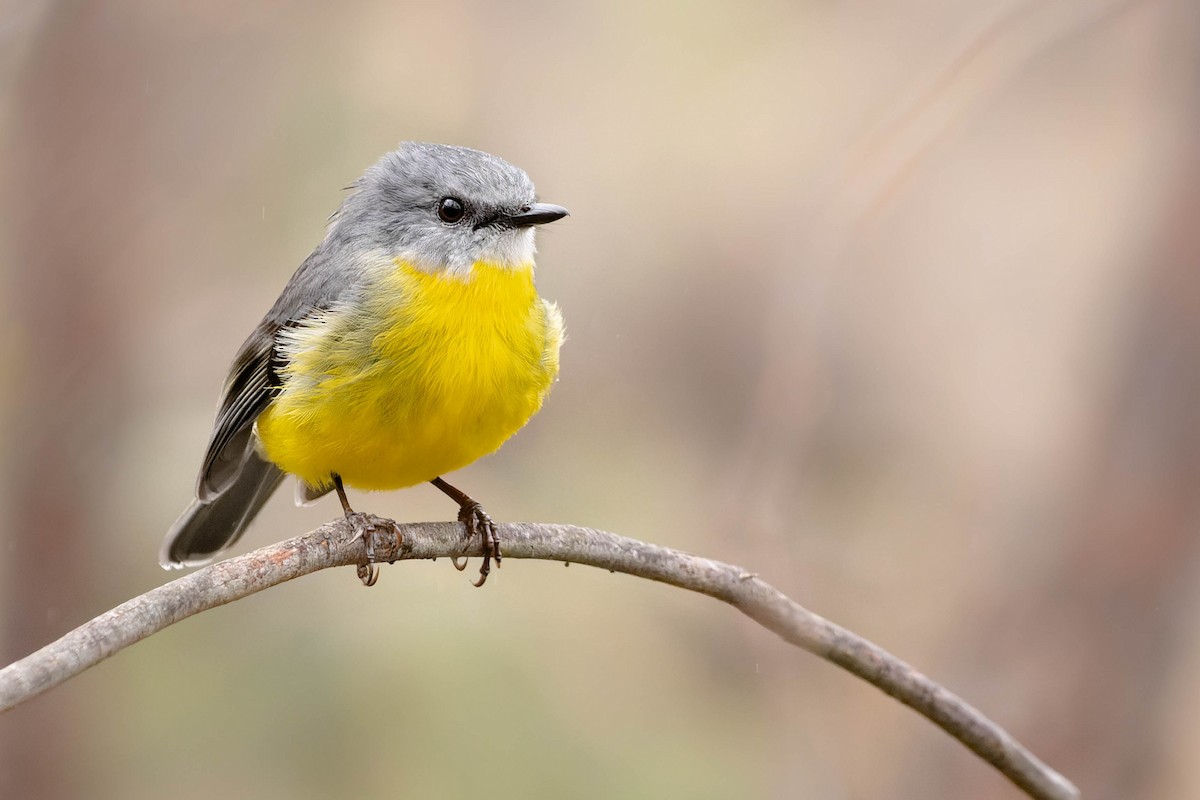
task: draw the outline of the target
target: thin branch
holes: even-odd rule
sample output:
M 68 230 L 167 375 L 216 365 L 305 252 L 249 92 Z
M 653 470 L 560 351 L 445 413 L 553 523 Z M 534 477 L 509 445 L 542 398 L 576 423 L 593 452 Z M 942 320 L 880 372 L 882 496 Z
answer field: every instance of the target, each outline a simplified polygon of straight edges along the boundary
M 880 647 L 803 608 L 756 576 L 735 566 L 595 530 L 568 525 L 509 523 L 497 525 L 504 557 L 573 562 L 650 579 L 709 595 L 732 605 L 785 640 L 850 671 L 922 714 L 967 746 L 1032 797 L 1048 800 L 1076 800 L 1079 790 L 973 707 Z M 354 537 L 347 524 L 337 521 L 306 535 L 214 564 L 159 587 L 114 608 L 22 660 L 0 670 L 0 711 L 6 710 L 62 682 L 124 648 L 184 618 L 321 569 L 365 563 L 367 555 L 365 540 Z M 466 543 L 457 523 L 409 523 L 398 526 L 404 540 L 389 536 L 373 537 L 375 559 L 384 561 L 479 555 L 479 542 Z

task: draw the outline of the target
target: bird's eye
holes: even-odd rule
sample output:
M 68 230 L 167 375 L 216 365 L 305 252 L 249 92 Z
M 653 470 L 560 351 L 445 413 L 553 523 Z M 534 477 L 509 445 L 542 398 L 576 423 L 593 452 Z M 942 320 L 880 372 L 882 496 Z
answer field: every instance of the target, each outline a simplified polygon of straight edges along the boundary
M 465 206 L 462 201 L 454 197 L 444 197 L 439 201 L 438 210 L 439 218 L 444 222 L 452 224 L 459 222 L 465 215 Z

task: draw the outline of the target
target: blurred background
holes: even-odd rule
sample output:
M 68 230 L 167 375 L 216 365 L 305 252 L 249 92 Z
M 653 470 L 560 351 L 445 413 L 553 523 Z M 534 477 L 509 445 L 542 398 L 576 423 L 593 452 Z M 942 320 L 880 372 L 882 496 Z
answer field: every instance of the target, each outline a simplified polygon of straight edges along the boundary
M 161 536 L 188 501 L 228 360 L 311 248 L 354 177 L 402 138 L 451 142 L 495 152 L 529 171 L 544 198 L 573 212 L 540 235 L 539 287 L 568 320 L 561 377 L 542 413 L 498 454 L 452 476 L 498 518 L 585 524 L 745 565 L 814 610 L 878 642 L 978 706 L 1096 799 L 1200 797 L 1200 138 L 1200 6 L 1193 1 L 613 3 L 0 3 L 0 661 L 13 661 L 111 606 L 168 580 L 155 561 Z M 941 731 L 863 682 L 782 642 L 718 602 L 627 577 L 548 563 L 510 562 L 480 591 L 441 561 L 388 567 L 370 592 L 347 570 L 317 575 L 180 623 L 0 718 L 0 796 L 15 798 L 633 797 L 1014 798 L 1019 792 Z M 339 514 L 335 500 L 296 510 L 288 484 L 238 546 L 239 552 L 306 531 Z M 452 519 L 454 506 L 429 486 L 357 500 L 367 510 L 404 519 Z

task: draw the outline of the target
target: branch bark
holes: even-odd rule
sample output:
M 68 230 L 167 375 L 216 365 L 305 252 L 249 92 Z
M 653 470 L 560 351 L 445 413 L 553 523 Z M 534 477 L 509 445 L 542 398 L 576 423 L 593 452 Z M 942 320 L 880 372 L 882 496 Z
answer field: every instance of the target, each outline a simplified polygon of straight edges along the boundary
M 504 557 L 573 562 L 654 580 L 714 597 L 731 605 L 787 641 L 853 673 L 925 716 L 987 761 L 1030 796 L 1044 800 L 1076 800 L 1080 794 L 1074 785 L 1034 756 L 1003 729 L 954 694 L 878 646 L 804 608 L 762 580 L 736 566 L 588 528 L 555 524 L 506 523 L 497 526 Z M 130 600 L 83 625 L 27 657 L 0 670 L 0 713 L 53 687 L 124 648 L 184 618 L 321 569 L 366 563 L 368 543 L 356 538 L 347 523 L 338 521 L 301 536 L 205 567 Z M 375 560 L 386 561 L 481 555 L 478 541 L 465 542 L 458 523 L 406 523 L 398 526 L 402 539 L 387 535 L 373 538 Z

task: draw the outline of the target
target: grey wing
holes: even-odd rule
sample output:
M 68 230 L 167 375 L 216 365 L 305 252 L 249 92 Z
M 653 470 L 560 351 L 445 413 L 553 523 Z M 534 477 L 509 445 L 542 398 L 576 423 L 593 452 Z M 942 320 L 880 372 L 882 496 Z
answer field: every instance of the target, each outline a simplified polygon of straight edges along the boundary
M 275 335 L 280 329 L 264 320 L 244 343 L 234 362 L 221 399 L 216 419 L 197 482 L 196 497 L 203 502 L 210 502 L 235 480 L 245 456 L 254 448 L 251 440 L 254 421 L 270 402 L 277 386 L 272 367 L 275 350 Z
M 196 499 L 169 530 L 160 553 L 160 561 L 166 568 L 202 563 L 235 542 L 282 480 L 284 474 L 257 454 L 253 440 L 254 423 L 279 389 L 278 369 L 283 365 L 276 345 L 279 332 L 304 320 L 356 290 L 352 262 L 332 257 L 321 247 L 302 264 L 267 315 L 244 342 L 231 367 L 197 482 Z
M 213 429 L 197 483 L 197 498 L 204 502 L 222 491 L 236 475 L 242 460 L 252 449 L 253 423 L 270 402 L 279 387 L 278 371 L 284 364 L 276 345 L 279 331 L 302 323 L 307 319 L 357 291 L 355 263 L 324 246 L 309 256 L 288 283 L 272 308 L 243 344 L 230 369 Z
M 275 329 L 264 320 L 244 343 L 233 365 L 223 393 L 217 417 L 197 483 L 196 498 L 172 526 L 163 542 L 159 557 L 160 563 L 168 568 L 203 564 L 238 539 L 283 479 L 283 473 L 259 456 L 252 441 L 254 421 L 271 400 L 274 392 L 271 363 Z

